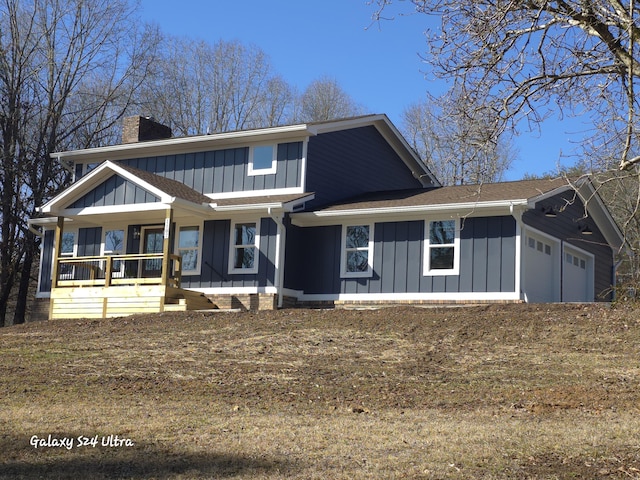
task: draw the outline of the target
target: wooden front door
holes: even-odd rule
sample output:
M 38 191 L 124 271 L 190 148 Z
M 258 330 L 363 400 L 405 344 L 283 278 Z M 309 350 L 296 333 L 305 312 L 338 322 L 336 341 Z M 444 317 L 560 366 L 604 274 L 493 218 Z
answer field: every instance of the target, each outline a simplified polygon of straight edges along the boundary
M 142 254 L 163 253 L 164 231 L 164 227 L 152 227 L 143 229 Z M 142 263 L 142 267 L 141 278 L 152 278 L 161 277 L 162 273 L 162 258 L 153 258 L 155 259 L 143 260 Z

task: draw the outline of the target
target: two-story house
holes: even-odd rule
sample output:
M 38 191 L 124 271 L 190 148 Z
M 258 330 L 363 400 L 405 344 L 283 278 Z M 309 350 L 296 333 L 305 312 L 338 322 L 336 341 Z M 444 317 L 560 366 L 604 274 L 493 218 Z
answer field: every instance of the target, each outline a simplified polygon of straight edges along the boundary
M 614 254 L 622 244 L 622 236 L 588 180 L 573 188 L 565 180 L 538 180 L 443 188 L 385 115 L 370 115 L 348 119 L 171 139 L 170 130 L 143 116 L 124 119 L 122 144 L 53 154 L 75 171 L 75 183 L 40 208 L 41 216 L 30 221 L 43 238 L 37 297 L 49 305 L 49 317 L 103 317 L 171 310 L 239 307 L 253 309 L 300 305 L 342 305 L 354 303 L 501 302 L 593 301 L 609 299 L 614 277 Z

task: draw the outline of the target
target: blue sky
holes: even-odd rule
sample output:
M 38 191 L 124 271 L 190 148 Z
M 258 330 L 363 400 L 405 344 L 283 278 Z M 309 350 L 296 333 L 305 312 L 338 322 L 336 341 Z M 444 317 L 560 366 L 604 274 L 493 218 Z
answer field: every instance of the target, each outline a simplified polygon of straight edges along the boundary
M 323 76 L 335 78 L 344 90 L 369 113 L 385 113 L 397 126 L 401 126 L 401 113 L 410 104 L 421 100 L 427 92 L 437 95 L 447 90 L 446 84 L 428 78 L 428 68 L 419 57 L 425 46 L 425 30 L 436 25 L 433 18 L 423 15 L 407 15 L 379 24 L 372 24 L 371 16 L 374 9 L 366 0 L 325 0 L 321 1 L 295 0 L 184 0 L 180 2 L 165 0 L 141 0 L 143 20 L 159 24 L 164 33 L 203 39 L 212 43 L 221 40 L 235 40 L 260 47 L 270 58 L 274 71 L 301 91 L 312 81 Z M 545 125 L 541 134 L 523 134 L 514 141 L 519 157 L 506 176 L 505 180 L 517 180 L 525 173 L 541 173 L 556 169 L 561 151 L 568 154 L 573 149 L 565 132 L 577 129 L 568 123 L 549 121 Z

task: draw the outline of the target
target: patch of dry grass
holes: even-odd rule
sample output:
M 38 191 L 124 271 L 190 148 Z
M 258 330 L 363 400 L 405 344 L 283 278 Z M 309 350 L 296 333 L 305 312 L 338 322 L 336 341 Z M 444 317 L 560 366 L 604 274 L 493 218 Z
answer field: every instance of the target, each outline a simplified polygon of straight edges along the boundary
M 288 310 L 277 312 L 218 314 L 187 313 L 108 320 L 58 321 L 0 329 L 0 352 L 4 366 L 0 381 L 0 478 L 245 478 L 249 479 L 320 478 L 546 478 L 640 478 L 640 389 L 640 325 L 638 311 L 597 307 L 516 305 L 452 309 L 385 309 L 377 311 Z M 129 438 L 134 446 L 77 446 L 77 437 Z M 75 439 L 74 448 L 33 448 L 31 436 Z

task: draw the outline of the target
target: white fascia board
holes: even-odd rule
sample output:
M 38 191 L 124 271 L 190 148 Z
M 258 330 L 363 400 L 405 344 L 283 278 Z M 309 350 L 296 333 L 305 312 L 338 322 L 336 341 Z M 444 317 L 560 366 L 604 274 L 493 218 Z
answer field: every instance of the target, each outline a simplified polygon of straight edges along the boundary
M 439 216 L 448 215 L 452 218 L 486 216 L 509 215 L 514 207 L 528 204 L 526 200 L 502 201 L 435 205 L 423 205 L 379 208 L 340 210 L 296 213 L 292 214 L 292 224 L 303 227 L 310 226 L 332 225 L 348 219 L 363 218 L 375 218 L 381 221 L 392 221 L 410 219 L 419 219 L 425 216 Z
M 567 184 L 536 196 L 529 199 L 527 204 L 528 208 L 533 209 L 535 208 L 536 203 L 547 199 L 564 192 L 572 189 L 570 185 Z
M 582 201 L 586 203 L 587 210 L 594 220 L 596 224 L 614 250 L 621 250 L 624 246 L 628 250 L 629 248 L 624 235 L 621 231 L 594 187 L 589 180 L 577 188 Z
M 50 155 L 53 159 L 69 159 L 79 161 L 104 160 L 108 159 L 112 160 L 130 158 L 141 155 L 148 156 L 160 154 L 164 155 L 176 152 L 187 153 L 212 149 L 220 149 L 230 145 L 245 144 L 255 141 L 264 141 L 284 139 L 304 138 L 310 134 L 307 124 L 299 124 L 297 125 L 231 132 L 156 140 L 123 144 L 79 150 L 55 152 Z
M 227 205 L 223 206 L 217 205 L 213 207 L 215 211 L 220 212 L 247 211 L 257 210 L 280 209 L 284 208 L 282 202 L 273 202 L 269 203 L 262 203 L 239 205 Z
M 51 213 L 57 204 L 68 201 L 69 198 L 78 198 L 87 193 L 102 180 L 106 180 L 111 174 L 110 172 L 105 172 L 107 169 L 112 170 L 113 163 L 107 161 L 96 168 L 43 205 L 37 210 L 43 213 Z

